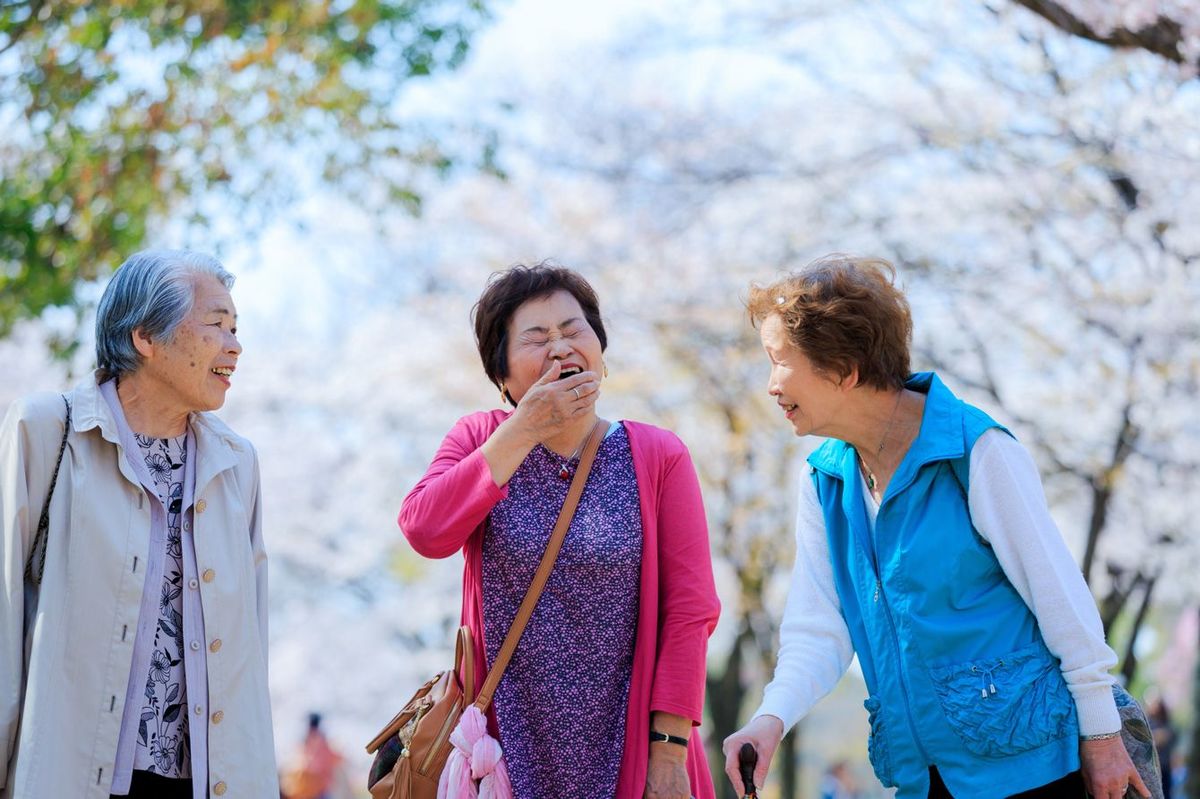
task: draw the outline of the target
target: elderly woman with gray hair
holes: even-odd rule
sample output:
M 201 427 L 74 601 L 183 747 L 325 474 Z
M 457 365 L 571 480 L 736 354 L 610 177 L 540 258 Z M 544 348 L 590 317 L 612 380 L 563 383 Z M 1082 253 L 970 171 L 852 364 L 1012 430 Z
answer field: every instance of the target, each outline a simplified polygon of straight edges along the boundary
M 96 325 L 97 372 L 68 394 L 35 394 L 13 402 L 0 429 L 0 589 L 0 742 L 0 798 L 25 797 L 200 799 L 210 796 L 278 797 L 267 679 L 266 560 L 262 539 L 258 460 L 254 448 L 210 413 L 222 406 L 241 352 L 230 290 L 234 278 L 212 257 L 177 250 L 136 253 L 118 269 L 99 303 Z

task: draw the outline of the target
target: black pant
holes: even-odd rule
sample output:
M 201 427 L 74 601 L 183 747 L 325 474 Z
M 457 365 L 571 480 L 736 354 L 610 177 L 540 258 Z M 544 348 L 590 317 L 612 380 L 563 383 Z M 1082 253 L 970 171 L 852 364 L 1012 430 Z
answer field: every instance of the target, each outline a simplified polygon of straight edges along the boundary
M 1010 799 L 1084 799 L 1086 794 L 1084 785 L 1080 771 L 1075 771 L 1056 781 L 1010 797 Z M 936 767 L 930 767 L 930 782 L 929 799 L 953 799 L 952 795 L 945 786 Z
M 192 799 L 192 781 L 188 779 L 174 779 L 164 777 L 144 771 L 134 770 L 132 774 L 131 786 L 128 794 L 123 796 L 112 795 L 110 799 Z

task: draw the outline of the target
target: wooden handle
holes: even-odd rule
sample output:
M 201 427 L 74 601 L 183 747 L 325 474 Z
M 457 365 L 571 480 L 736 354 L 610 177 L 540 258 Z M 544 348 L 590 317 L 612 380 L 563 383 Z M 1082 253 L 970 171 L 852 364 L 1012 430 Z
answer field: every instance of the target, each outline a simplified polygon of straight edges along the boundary
M 757 795 L 754 779 L 754 774 L 758 761 L 758 755 L 753 745 L 747 742 L 742 745 L 738 753 L 739 773 L 744 784 L 744 799 L 756 799 Z

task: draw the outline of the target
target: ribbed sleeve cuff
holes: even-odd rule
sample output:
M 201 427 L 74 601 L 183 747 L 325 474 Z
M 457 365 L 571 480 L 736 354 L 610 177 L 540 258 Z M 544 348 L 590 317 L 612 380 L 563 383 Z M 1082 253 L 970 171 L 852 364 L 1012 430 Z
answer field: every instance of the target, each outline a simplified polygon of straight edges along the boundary
M 1088 686 L 1084 689 L 1077 688 L 1072 690 L 1078 714 L 1080 735 L 1098 735 L 1120 730 L 1122 725 L 1113 695 L 1111 686 L 1107 685 Z

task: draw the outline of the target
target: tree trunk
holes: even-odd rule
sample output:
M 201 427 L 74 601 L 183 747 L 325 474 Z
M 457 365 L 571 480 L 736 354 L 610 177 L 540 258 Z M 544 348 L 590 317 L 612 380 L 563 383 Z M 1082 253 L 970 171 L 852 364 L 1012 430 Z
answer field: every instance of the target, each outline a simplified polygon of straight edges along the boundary
M 801 724 L 797 724 L 784 738 L 775 757 L 775 761 L 781 777 L 781 790 L 780 799 L 799 799 L 801 792 L 799 787 L 800 755 Z
M 1131 397 L 1125 403 L 1122 413 L 1122 423 L 1114 442 L 1109 465 L 1102 473 L 1093 477 L 1091 482 L 1092 496 L 1092 504 L 1082 566 L 1084 579 L 1090 586 L 1092 582 L 1092 573 L 1099 541 L 1106 529 L 1107 517 L 1113 494 L 1113 485 L 1123 465 L 1131 453 L 1141 431 L 1132 421 L 1133 401 Z
M 1130 598 L 1140 585 L 1144 578 L 1140 571 L 1128 578 L 1125 571 L 1109 564 L 1110 585 L 1108 591 L 1099 604 L 1099 612 L 1104 633 L 1107 638 L 1110 634 L 1112 627 L 1128 603 Z
M 749 625 L 744 621 L 733 645 L 725 669 L 718 677 L 710 672 L 706 679 L 706 697 L 713 728 L 708 736 L 710 769 L 718 797 L 722 799 L 738 799 L 724 772 L 724 756 L 720 748 L 725 738 L 737 730 L 741 706 L 745 693 L 741 675 L 744 645 L 752 636 Z
M 1155 575 L 1144 579 L 1144 589 L 1137 613 L 1133 621 L 1125 651 L 1121 671 L 1126 686 L 1132 686 L 1138 665 L 1135 649 L 1136 642 L 1151 605 L 1152 594 L 1159 575 Z

